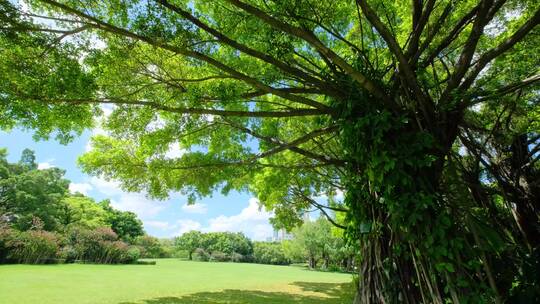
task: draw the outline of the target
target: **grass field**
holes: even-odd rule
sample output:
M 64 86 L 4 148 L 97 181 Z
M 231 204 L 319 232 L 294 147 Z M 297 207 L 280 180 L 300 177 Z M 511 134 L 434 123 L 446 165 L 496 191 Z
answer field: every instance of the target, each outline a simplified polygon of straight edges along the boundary
M 322 304 L 351 303 L 350 285 L 351 275 L 311 271 L 298 267 L 249 264 L 192 262 L 169 259 L 161 259 L 154 265 L 86 265 L 78 264 L 56 265 L 0 265 L 0 303 L 5 304 L 76 304 L 83 303 L 102 304 L 199 304 L 214 303 L 218 304 L 263 303 Z

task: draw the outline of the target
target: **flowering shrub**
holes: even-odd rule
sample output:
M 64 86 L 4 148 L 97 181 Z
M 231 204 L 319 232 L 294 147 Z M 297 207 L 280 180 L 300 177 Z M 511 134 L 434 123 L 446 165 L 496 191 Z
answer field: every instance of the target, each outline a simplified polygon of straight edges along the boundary
M 12 229 L 8 228 L 10 227 L 5 226 L 0 223 L 0 263 L 4 262 L 7 258 L 8 252 L 8 247 L 7 243 L 10 238 L 12 233 Z
M 80 260 L 86 262 L 110 264 L 119 263 L 134 263 L 140 256 L 140 252 L 137 248 L 133 248 L 124 242 L 119 240 L 117 234 L 111 229 L 106 227 L 102 227 L 94 230 L 89 230 L 77 228 L 70 231 L 68 235 L 68 244 L 70 247 L 68 253 L 75 257 L 75 260 Z
M 60 248 L 60 240 L 59 236 L 51 232 L 40 230 L 34 230 L 19 232 L 15 230 L 11 230 L 11 233 L 6 243 L 8 251 L 7 254 L 7 259 L 11 261 L 21 263 L 38 264 L 51 262 L 55 261 Z

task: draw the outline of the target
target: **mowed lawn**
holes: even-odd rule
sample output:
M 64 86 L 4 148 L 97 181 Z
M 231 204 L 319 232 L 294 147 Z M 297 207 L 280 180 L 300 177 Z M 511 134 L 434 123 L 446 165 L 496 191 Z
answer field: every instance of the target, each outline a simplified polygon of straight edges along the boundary
M 159 259 L 156 265 L 90 265 L 76 264 L 54 265 L 0 265 L 0 303 L 5 304 L 53 304 L 103 303 L 118 304 L 166 304 L 211 303 L 224 304 L 255 303 L 332 304 L 352 302 L 351 287 L 351 275 L 345 274 L 310 271 L 300 267 L 250 264 L 193 262 L 173 259 Z

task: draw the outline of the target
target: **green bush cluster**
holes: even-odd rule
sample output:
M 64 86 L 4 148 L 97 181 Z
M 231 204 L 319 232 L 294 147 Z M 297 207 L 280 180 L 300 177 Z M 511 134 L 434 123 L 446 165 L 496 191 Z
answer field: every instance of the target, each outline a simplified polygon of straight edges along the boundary
M 176 248 L 178 252 L 186 251 L 188 259 L 192 259 L 200 261 L 240 262 L 248 262 L 252 260 L 253 250 L 253 245 L 250 239 L 241 233 L 223 232 L 202 233 L 197 231 L 190 231 L 175 239 Z
M 142 223 L 133 212 L 115 210 L 108 199 L 98 202 L 80 193 L 73 194 L 69 192 L 70 181 L 64 178 L 65 172 L 59 168 L 53 168 L 38 170 L 33 151 L 27 149 L 22 152 L 21 159 L 18 163 L 10 163 L 7 159 L 7 151 L 0 148 L 0 263 L 27 263 L 32 264 L 58 262 L 62 261 L 71 262 L 77 261 L 95 263 L 133 263 L 144 253 L 145 257 L 163 257 L 167 255 L 161 247 L 159 240 L 144 236 Z
M 69 260 L 77 260 L 87 262 L 108 264 L 119 263 L 135 263 L 141 254 L 139 249 L 135 246 L 131 246 L 124 242 L 119 240 L 117 234 L 109 228 L 105 227 L 101 227 L 94 230 L 89 230 L 77 228 L 70 231 L 67 237 L 67 251 L 70 255 L 66 257 Z
M 36 230 L 20 231 L 6 226 L 0 227 L 0 263 L 14 263 L 37 264 L 66 262 L 67 263 L 75 262 L 112 264 L 123 263 L 135 263 L 140 257 L 141 253 L 137 246 L 130 245 L 118 239 L 118 237 L 109 227 L 102 227 L 92 230 L 77 228 L 70 231 L 64 236 L 58 233 L 41 230 Z
M 1 241 L 4 252 L 3 256 L 5 260 L 18 263 L 37 264 L 41 264 L 55 262 L 58 253 L 60 249 L 61 237 L 55 233 L 41 230 L 21 231 L 8 228 L 0 232 Z
M 288 265 L 291 261 L 286 256 L 281 243 L 257 242 L 255 242 L 254 245 L 253 259 L 255 263 L 265 264 L 282 265 Z

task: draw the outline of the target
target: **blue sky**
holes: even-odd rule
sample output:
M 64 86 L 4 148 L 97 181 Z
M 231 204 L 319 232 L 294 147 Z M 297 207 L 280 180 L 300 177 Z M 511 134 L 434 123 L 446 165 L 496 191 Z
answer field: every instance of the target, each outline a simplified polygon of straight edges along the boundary
M 268 221 L 270 213 L 259 210 L 256 199 L 249 193 L 231 192 L 227 197 L 215 192 L 212 197 L 202 199 L 194 205 L 188 206 L 186 197 L 173 193 L 170 199 L 165 201 L 150 200 L 142 193 L 127 193 L 121 190 L 116 182 L 108 181 L 82 173 L 76 164 L 77 157 L 86 151 L 92 132 L 88 131 L 67 145 L 62 145 L 53 140 L 34 142 L 31 132 L 16 129 L 8 133 L 0 131 L 0 148 L 7 148 L 9 153 L 8 159 L 12 162 L 18 161 L 22 150 L 28 148 L 35 151 L 40 168 L 57 167 L 66 170 L 66 177 L 73 182 L 70 186 L 71 191 L 78 191 L 98 200 L 110 198 L 114 207 L 135 212 L 143 221 L 146 230 L 148 234 L 159 237 L 172 237 L 193 229 L 205 231 L 236 231 L 243 232 L 252 239 L 263 240 L 272 236 L 272 228 Z

